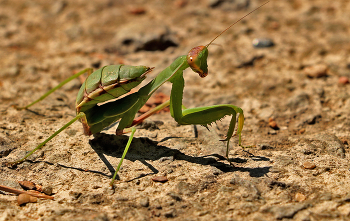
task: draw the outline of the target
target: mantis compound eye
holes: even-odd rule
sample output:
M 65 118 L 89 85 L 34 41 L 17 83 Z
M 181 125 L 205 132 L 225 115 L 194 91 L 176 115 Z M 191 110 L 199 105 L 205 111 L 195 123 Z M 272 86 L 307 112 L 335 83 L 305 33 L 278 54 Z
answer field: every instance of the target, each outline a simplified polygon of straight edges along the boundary
M 207 76 L 208 74 L 208 68 L 207 64 L 208 50 L 206 46 L 197 46 L 199 47 L 195 47 L 190 50 L 187 56 L 187 61 L 191 69 L 195 72 L 199 74 L 199 76 L 203 78 Z

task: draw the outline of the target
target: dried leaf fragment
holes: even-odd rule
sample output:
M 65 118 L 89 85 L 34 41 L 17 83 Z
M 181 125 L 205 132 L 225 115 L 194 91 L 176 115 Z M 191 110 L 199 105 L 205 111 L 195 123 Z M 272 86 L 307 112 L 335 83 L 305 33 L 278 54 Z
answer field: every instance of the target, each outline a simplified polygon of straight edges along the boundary
M 27 190 L 35 190 L 36 188 L 36 184 L 34 182 L 28 181 L 18 181 L 19 185 L 24 189 Z
M 163 183 L 168 181 L 168 180 L 166 176 L 156 176 L 152 178 L 152 181 L 157 182 L 162 182 Z
M 17 199 L 18 205 L 22 205 L 28 203 L 33 203 L 37 202 L 37 198 L 33 196 L 23 193 L 19 195 Z

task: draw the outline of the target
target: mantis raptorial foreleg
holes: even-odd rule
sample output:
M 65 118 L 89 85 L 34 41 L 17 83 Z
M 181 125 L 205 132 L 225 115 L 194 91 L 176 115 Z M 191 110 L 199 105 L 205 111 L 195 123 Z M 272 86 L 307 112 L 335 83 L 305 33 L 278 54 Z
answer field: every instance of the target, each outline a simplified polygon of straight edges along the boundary
M 183 74 L 178 74 L 180 75 L 176 75 L 170 80 L 173 85 L 172 90 L 170 101 L 170 110 L 173 117 L 178 123 L 183 125 L 194 124 L 202 125 L 206 127 L 212 123 L 217 121 L 228 115 L 232 115 L 232 116 L 229 128 L 227 132 L 226 139 L 223 141 L 227 141 L 227 147 L 226 156 L 228 160 L 229 141 L 233 134 L 235 128 L 236 120 L 236 114 L 239 113 L 237 133 L 239 137 L 239 144 L 242 148 L 241 141 L 241 133 L 243 128 L 244 120 L 243 110 L 240 108 L 233 105 L 226 104 L 220 105 L 216 105 L 204 107 L 199 107 L 186 109 L 182 110 L 182 99 L 183 95 L 184 83 Z

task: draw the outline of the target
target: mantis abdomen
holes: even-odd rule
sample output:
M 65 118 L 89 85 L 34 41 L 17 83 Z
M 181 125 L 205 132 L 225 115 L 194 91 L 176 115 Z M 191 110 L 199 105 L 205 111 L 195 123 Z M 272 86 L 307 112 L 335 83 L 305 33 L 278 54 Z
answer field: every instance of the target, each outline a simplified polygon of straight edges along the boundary
M 113 99 L 117 98 L 129 92 L 133 88 L 140 84 L 146 77 L 146 74 L 150 72 L 153 69 L 145 66 L 114 65 L 110 65 L 99 69 L 92 73 L 85 81 L 81 87 L 78 94 L 76 101 L 76 113 L 84 112 L 97 104 Z

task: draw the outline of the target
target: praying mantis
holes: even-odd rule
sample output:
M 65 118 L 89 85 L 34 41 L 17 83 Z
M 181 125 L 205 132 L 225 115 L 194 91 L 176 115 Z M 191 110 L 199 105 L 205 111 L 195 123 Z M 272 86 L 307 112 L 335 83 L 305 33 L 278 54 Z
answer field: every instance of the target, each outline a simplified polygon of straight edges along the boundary
M 238 145 L 244 148 L 241 143 L 241 135 L 244 123 L 244 115 L 242 109 L 230 104 L 224 104 L 186 109 L 182 104 L 184 85 L 183 71 L 189 67 L 202 78 L 206 77 L 208 73 L 207 57 L 208 57 L 208 47 L 221 35 L 234 25 L 269 2 L 265 3 L 247 14 L 232 24 L 218 35 L 205 46 L 198 46 L 191 49 L 187 55 L 180 56 L 168 67 L 161 72 L 151 81 L 134 93 L 127 94 L 132 89 L 139 85 L 153 68 L 142 66 L 116 65 L 109 65 L 94 71 L 90 68 L 85 69 L 73 75 L 46 93 L 37 100 L 24 107 L 16 107 L 18 110 L 27 109 L 38 102 L 42 100 L 65 84 L 85 73 L 88 73 L 88 77 L 82 85 L 78 93 L 76 100 L 76 116 L 70 121 L 31 151 L 22 158 L 9 164 L 18 164 L 24 161 L 37 150 L 42 148 L 49 141 L 76 121 L 80 120 L 83 125 L 85 135 L 90 135 L 98 133 L 118 120 L 119 122 L 116 132 L 116 136 L 126 133 L 130 133 L 128 141 L 110 184 L 112 186 L 133 139 L 136 130 L 135 125 L 140 124 L 145 118 L 170 105 L 170 113 L 177 123 L 181 125 L 201 125 L 208 128 L 208 125 L 221 119 L 226 116 L 231 116 L 230 124 L 226 135 L 226 139 L 222 140 L 227 142 L 226 151 L 226 157 L 228 160 L 229 144 L 231 138 L 234 134 L 236 122 L 238 121 L 238 125 L 236 134 L 239 138 Z M 172 84 L 170 99 L 162 104 L 135 119 L 136 114 L 158 88 L 168 81 Z M 117 100 L 106 103 L 105 102 L 117 98 Z M 235 118 L 238 113 L 238 120 Z

